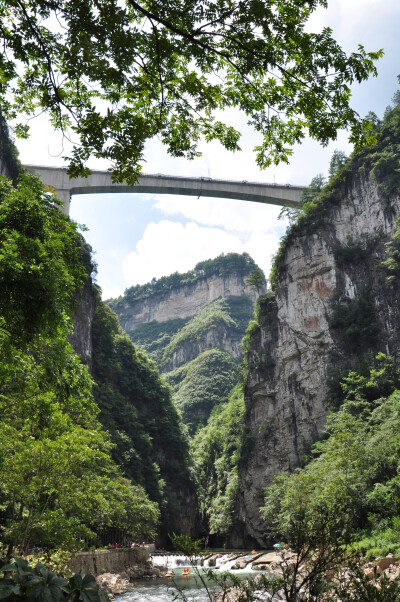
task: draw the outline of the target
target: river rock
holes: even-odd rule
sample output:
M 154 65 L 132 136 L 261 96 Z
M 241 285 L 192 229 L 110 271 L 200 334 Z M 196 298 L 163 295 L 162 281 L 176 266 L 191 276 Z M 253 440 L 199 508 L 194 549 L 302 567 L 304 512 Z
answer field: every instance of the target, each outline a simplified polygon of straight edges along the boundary
M 282 562 L 282 557 L 281 555 L 274 552 L 264 554 L 258 557 L 257 559 L 253 561 L 252 566 L 253 569 L 257 567 L 259 565 L 265 564 L 266 565 L 273 563 L 277 564 L 281 564 Z
M 388 554 L 387 556 L 378 560 L 377 565 L 378 569 L 380 572 L 384 571 L 390 567 L 392 565 L 398 565 L 398 561 L 396 557 L 395 558 L 393 554 Z
M 232 569 L 237 570 L 243 569 L 250 563 L 254 560 L 254 556 L 252 555 L 247 555 L 239 558 L 233 566 Z
M 141 566 L 132 566 L 127 568 L 126 572 L 128 576 L 130 581 L 137 579 L 150 578 L 161 577 L 168 571 L 168 567 L 158 567 L 147 565 L 143 565 Z
M 208 560 L 208 567 L 215 567 L 217 559 L 221 558 L 224 555 L 222 554 L 215 554 L 211 556 L 210 556 Z
M 119 574 L 105 573 L 96 577 L 96 581 L 101 589 L 105 589 L 109 593 L 113 595 L 116 594 L 123 594 L 127 592 L 130 586 L 129 579 L 123 577 Z

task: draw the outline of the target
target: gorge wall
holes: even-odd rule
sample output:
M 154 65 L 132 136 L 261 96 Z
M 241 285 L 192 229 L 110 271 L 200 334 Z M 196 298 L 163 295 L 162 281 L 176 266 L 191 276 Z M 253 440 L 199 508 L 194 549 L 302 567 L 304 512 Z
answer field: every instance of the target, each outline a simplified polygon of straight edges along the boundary
M 307 446 L 322 435 L 334 386 L 339 383 L 339 375 L 356 366 L 366 353 L 374 354 L 379 351 L 393 355 L 400 352 L 400 293 L 398 284 L 388 282 L 388 273 L 382 265 L 389 249 L 385 246 L 396 230 L 395 220 L 400 214 L 399 187 L 387 186 L 362 166 L 362 160 L 353 160 L 347 172 L 331 187 L 319 208 L 309 213 L 290 232 L 277 259 L 275 293 L 262 297 L 257 327 L 252 330 L 249 354 L 249 371 L 245 389 L 248 428 L 251 442 L 243 456 L 239 469 L 239 516 L 244 531 L 233 543 L 239 544 L 256 540 L 261 545 L 265 545 L 263 524 L 259 512 L 265 487 L 272 481 L 273 475 L 300 466 Z
M 230 274 L 222 275 L 214 274 L 208 277 L 201 278 L 194 282 L 181 283 L 167 291 L 156 292 L 144 298 L 136 299 L 132 301 L 126 297 L 117 304 L 110 305 L 117 313 L 121 325 L 127 333 L 132 333 L 141 325 L 152 321 L 165 322 L 176 319 L 183 319 L 192 317 L 213 301 L 219 298 L 236 297 L 249 297 L 253 302 L 257 296 L 253 287 L 246 283 L 246 275 L 239 271 L 232 271 Z
M 247 254 L 240 255 L 232 253 L 199 263 L 192 271 L 182 274 L 175 274 L 127 290 L 122 298 L 108 302 L 117 314 L 121 325 L 127 332 L 133 342 L 145 350 L 174 389 L 174 402 L 179 408 L 190 434 L 194 434 L 199 425 L 205 425 L 214 406 L 226 401 L 237 379 L 237 366 L 243 354 L 241 344 L 248 323 L 253 314 L 253 303 L 257 295 L 253 286 L 248 284 L 247 279 L 257 266 Z

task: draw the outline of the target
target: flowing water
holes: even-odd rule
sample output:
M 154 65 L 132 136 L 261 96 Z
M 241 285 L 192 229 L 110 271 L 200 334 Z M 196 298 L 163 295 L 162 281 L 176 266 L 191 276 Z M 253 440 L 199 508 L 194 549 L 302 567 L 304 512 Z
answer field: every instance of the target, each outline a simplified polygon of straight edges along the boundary
M 229 571 L 241 578 L 245 578 L 257 572 L 251 570 L 251 553 L 247 557 L 250 563 L 243 569 L 232 571 L 232 567 L 236 562 L 240 553 L 226 553 L 218 556 L 212 555 L 201 562 L 200 557 L 196 563 L 197 567 L 195 569 L 186 556 L 175 554 L 155 554 L 151 558 L 154 565 L 166 567 L 174 577 L 139 580 L 133 583 L 132 590 L 118 597 L 118 602 L 171 602 L 175 599 L 183 599 L 175 597 L 180 589 L 184 592 L 185 599 L 191 602 L 209 602 L 209 598 L 203 584 L 196 573 L 203 574 L 202 566 L 209 568 L 210 559 L 214 558 L 215 566 L 210 567 L 217 572 Z M 213 583 L 207 582 L 207 586 L 211 590 L 216 587 Z M 190 574 L 184 574 L 185 569 L 190 569 Z M 242 551 L 239 556 L 244 556 Z

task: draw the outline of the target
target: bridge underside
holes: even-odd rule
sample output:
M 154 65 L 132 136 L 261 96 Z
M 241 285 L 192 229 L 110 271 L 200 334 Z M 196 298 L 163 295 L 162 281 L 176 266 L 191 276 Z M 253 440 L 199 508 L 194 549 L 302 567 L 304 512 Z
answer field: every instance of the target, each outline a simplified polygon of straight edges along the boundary
M 65 214 L 69 214 L 70 196 L 76 194 L 121 193 L 142 193 L 167 194 L 202 197 L 223 198 L 257 202 L 281 206 L 297 206 L 301 201 L 302 187 L 259 183 L 218 180 L 207 178 L 195 178 L 160 175 L 143 175 L 139 177 L 138 183 L 134 186 L 112 182 L 111 173 L 107 171 L 94 171 L 86 178 L 78 178 L 70 179 L 65 168 L 59 168 L 29 165 L 27 169 L 41 178 L 42 182 L 52 188 L 63 202 Z

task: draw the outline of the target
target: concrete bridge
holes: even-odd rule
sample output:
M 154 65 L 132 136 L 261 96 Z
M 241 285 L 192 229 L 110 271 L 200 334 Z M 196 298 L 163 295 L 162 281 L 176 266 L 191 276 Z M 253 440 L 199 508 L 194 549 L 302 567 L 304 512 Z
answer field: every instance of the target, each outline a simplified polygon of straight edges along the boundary
M 219 180 L 208 178 L 202 178 L 171 176 L 159 174 L 155 175 L 140 175 L 136 186 L 130 186 L 124 183 L 112 183 L 111 172 L 93 170 L 87 178 L 81 177 L 69 179 L 66 168 L 51 167 L 32 165 L 24 166 L 31 172 L 40 177 L 43 183 L 53 188 L 60 199 L 64 204 L 64 211 L 68 216 L 69 212 L 71 195 L 78 194 L 111 193 L 131 192 L 136 193 L 158 193 L 204 197 L 226 198 L 257 202 L 282 206 L 288 205 L 294 207 L 300 203 L 303 187 L 284 185 L 257 183 L 242 181 Z

